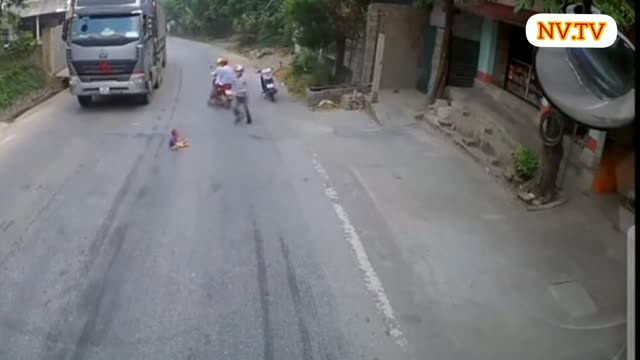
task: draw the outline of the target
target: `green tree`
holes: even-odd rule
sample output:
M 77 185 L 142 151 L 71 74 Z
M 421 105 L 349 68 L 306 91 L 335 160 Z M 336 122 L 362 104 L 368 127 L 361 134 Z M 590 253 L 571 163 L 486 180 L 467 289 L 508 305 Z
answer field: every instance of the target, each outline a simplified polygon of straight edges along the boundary
M 338 74 L 339 70 L 343 66 L 346 49 L 346 39 L 355 40 L 359 38 L 366 26 L 366 14 L 368 6 L 372 1 L 370 0 L 326 0 L 328 4 L 328 10 L 329 20 L 333 29 L 333 34 L 336 53 L 335 54 L 335 60 L 334 75 Z
M 328 3 L 324 0 L 286 0 L 285 4 L 287 19 L 292 24 L 294 38 L 297 44 L 315 50 L 321 49 L 328 45 L 334 38 L 329 16 Z
M 257 0 L 163 0 L 168 19 L 173 20 L 182 30 L 196 34 L 205 34 L 217 36 L 227 35 L 235 29 L 254 38 L 259 34 L 265 36 L 284 35 L 286 28 L 284 21 L 284 0 L 271 0 L 267 1 Z
M 619 28 L 625 31 L 630 29 L 635 24 L 635 2 L 628 0 L 599 0 L 601 1 L 583 0 L 576 1 L 574 0 L 565 2 L 564 0 L 543 0 L 544 10 L 550 12 L 561 12 L 564 5 L 580 4 L 584 7 L 589 7 L 592 5 L 599 9 L 601 12 L 610 16 L 615 20 Z M 518 0 L 514 11 L 519 11 L 527 7 L 532 7 L 535 0 Z

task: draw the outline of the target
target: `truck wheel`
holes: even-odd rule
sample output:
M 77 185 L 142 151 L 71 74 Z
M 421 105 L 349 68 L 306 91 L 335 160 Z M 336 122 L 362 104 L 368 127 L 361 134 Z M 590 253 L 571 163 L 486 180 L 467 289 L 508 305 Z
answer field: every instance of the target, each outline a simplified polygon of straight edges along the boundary
M 91 105 L 92 101 L 92 97 L 90 96 L 77 96 L 78 101 L 82 108 L 83 107 L 87 107 Z
M 144 105 L 148 105 L 150 102 L 150 94 L 148 93 L 144 94 L 139 95 L 139 104 Z
M 139 103 L 142 105 L 147 105 L 151 102 L 150 101 L 154 87 L 152 80 L 149 80 L 147 84 L 147 93 L 139 95 Z

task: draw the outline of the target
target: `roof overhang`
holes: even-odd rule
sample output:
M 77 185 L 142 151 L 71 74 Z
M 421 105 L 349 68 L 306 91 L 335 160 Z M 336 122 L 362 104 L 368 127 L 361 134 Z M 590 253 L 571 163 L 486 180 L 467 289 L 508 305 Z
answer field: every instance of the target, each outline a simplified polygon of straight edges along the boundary
M 469 3 L 456 5 L 457 8 L 464 12 L 484 17 L 487 17 L 502 22 L 517 26 L 524 27 L 528 19 L 538 13 L 535 11 L 523 9 L 518 12 L 514 12 L 514 7 L 496 3 L 484 2 L 478 2 L 476 3 Z
M 27 18 L 52 14 L 59 14 L 67 12 L 69 8 L 70 2 L 69 0 L 26 0 L 22 6 L 16 7 L 8 7 L 6 11 L 21 18 Z

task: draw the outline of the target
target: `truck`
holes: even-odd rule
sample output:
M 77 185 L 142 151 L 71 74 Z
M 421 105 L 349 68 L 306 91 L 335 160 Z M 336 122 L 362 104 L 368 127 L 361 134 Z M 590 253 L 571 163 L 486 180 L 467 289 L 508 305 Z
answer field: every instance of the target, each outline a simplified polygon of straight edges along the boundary
M 75 96 L 82 107 L 90 106 L 96 96 L 121 96 L 134 97 L 142 105 L 150 103 L 153 92 L 161 87 L 163 80 L 163 73 L 167 63 L 166 32 L 165 16 L 159 0 L 73 0 L 63 25 L 62 38 L 66 45 L 66 56 L 69 75 L 69 85 L 70 93 Z

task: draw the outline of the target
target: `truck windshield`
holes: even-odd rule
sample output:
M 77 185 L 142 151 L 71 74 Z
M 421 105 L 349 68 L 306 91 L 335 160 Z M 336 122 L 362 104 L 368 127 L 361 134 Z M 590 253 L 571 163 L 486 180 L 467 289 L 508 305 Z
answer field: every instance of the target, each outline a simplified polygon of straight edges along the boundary
M 140 39 L 141 25 L 140 15 L 128 15 L 90 16 L 81 16 L 73 20 L 71 38 L 74 43 L 93 42 L 97 41 L 101 43 L 105 42 L 111 42 L 124 43 Z

